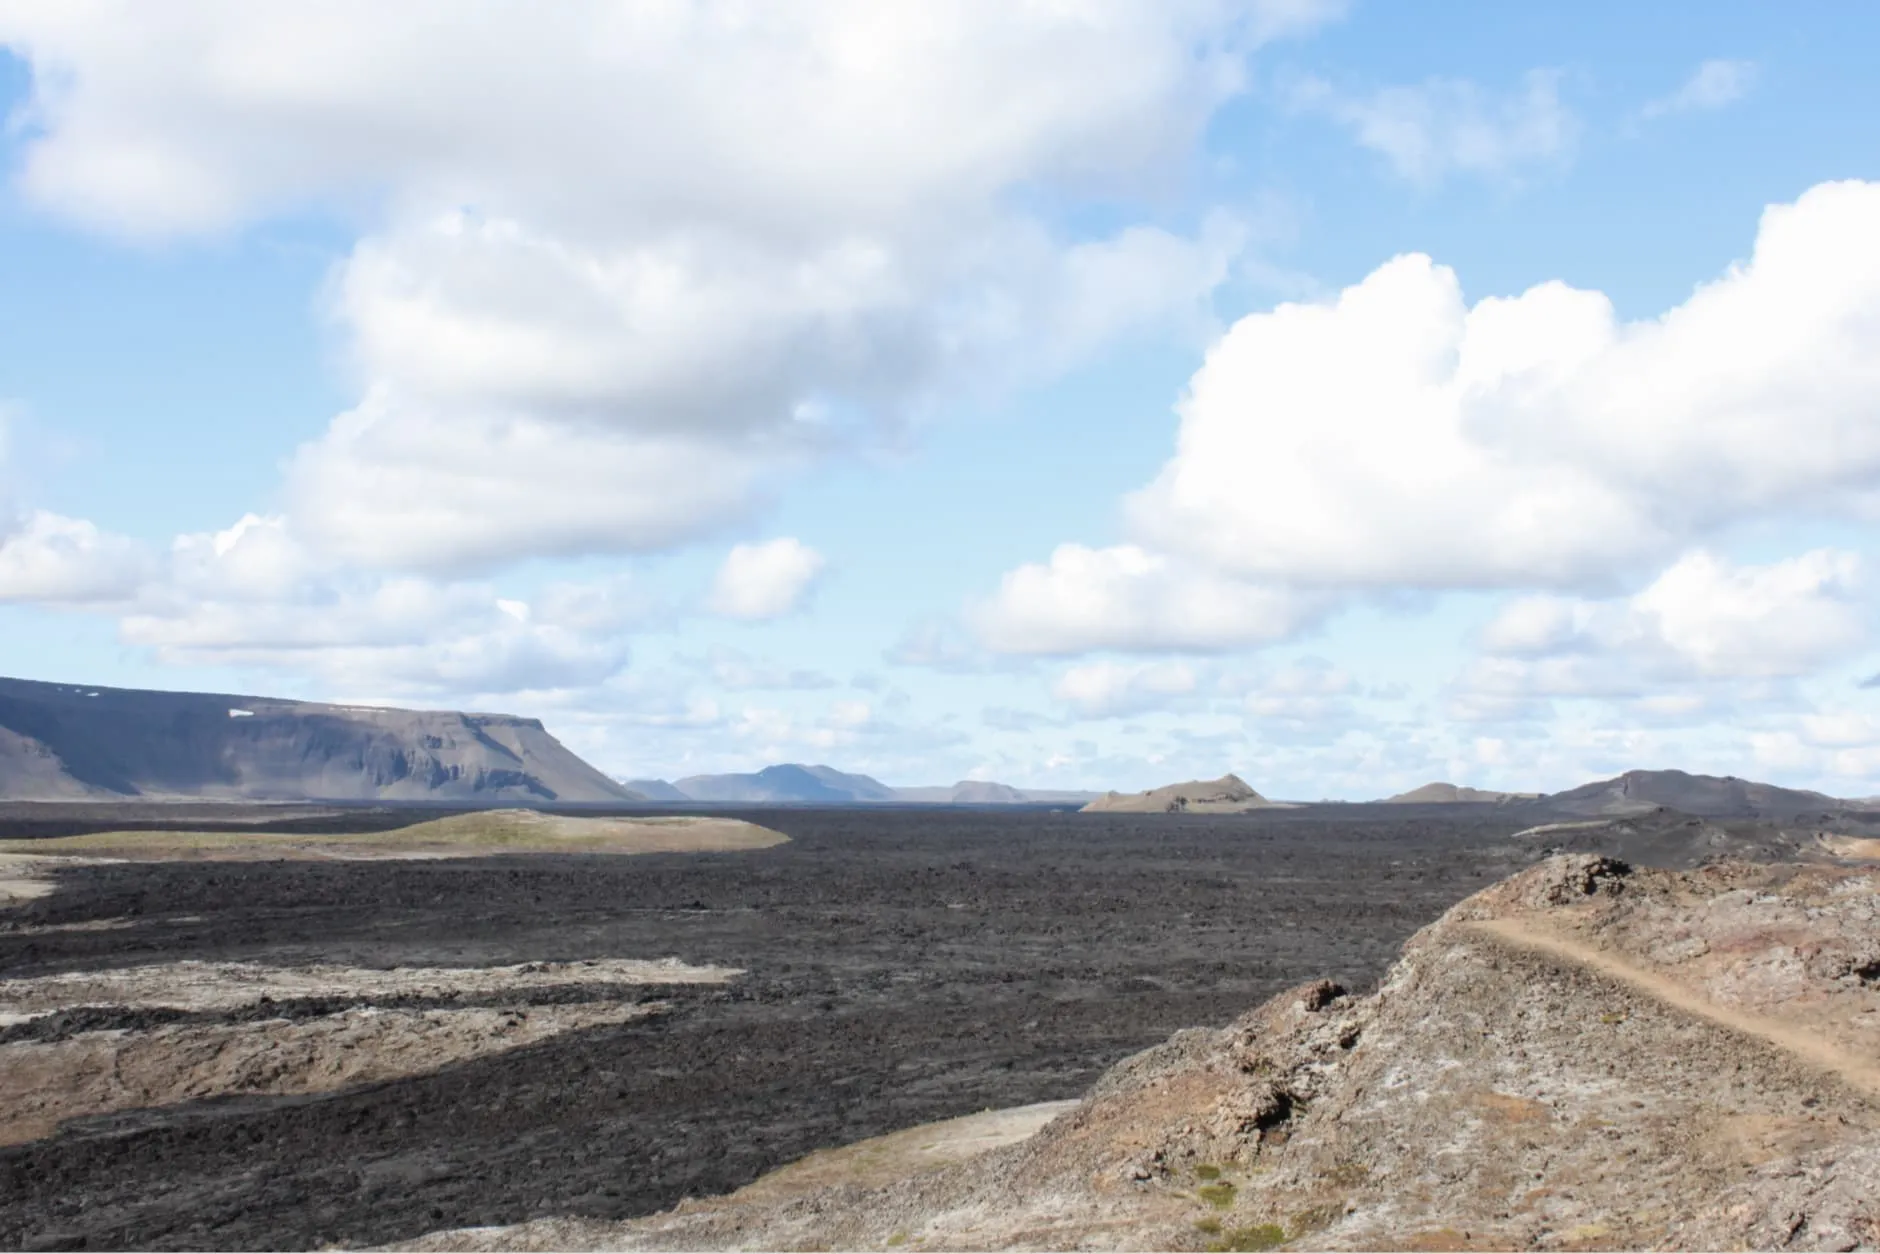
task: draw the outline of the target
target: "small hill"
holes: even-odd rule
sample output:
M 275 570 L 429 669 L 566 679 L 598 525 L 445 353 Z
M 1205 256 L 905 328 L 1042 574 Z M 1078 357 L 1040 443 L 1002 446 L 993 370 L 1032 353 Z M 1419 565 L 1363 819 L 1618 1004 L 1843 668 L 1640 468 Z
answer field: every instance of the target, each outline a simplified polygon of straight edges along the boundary
M 1213 781 L 1195 781 L 1173 784 L 1135 794 L 1109 792 L 1082 807 L 1082 812 L 1161 813 L 1239 813 L 1276 806 L 1235 775 L 1229 774 Z
M 1531 800 L 1541 795 L 1536 793 L 1514 793 L 1479 789 L 1442 782 L 1432 782 L 1410 791 L 1387 798 L 1385 804 L 1432 804 L 1485 803 L 1496 804 L 1522 800 Z
M 133 798 L 295 801 L 446 801 L 475 804 L 527 802 L 622 802 L 642 799 L 568 750 L 538 720 L 503 714 L 343 706 L 254 696 L 121 689 L 0 679 L 0 799 L 71 801 Z
M 1817 792 L 1791 789 L 1729 777 L 1697 775 L 1675 770 L 1634 770 L 1608 780 L 1595 781 L 1573 789 L 1540 798 L 1539 804 L 1556 813 L 1601 817 L 1646 813 L 1660 806 L 1703 818 L 1755 818 L 1792 816 L 1813 810 L 1836 810 L 1845 803 Z

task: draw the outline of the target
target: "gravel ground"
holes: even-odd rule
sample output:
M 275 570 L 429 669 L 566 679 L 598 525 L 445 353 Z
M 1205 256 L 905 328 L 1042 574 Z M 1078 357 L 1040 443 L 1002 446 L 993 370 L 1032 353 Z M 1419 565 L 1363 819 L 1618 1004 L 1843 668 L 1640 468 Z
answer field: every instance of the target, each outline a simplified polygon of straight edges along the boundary
M 1317 975 L 1366 988 L 1417 926 L 1540 852 L 1505 839 L 1522 821 L 1489 814 L 1328 806 L 1248 816 L 1144 816 L 953 810 L 739 811 L 736 815 L 790 835 L 791 844 L 743 853 L 615 858 L 548 855 L 389 863 L 242 862 L 89 865 L 57 872 L 58 892 L 0 911 L 0 976 L 13 979 L 183 961 L 438 967 L 671 957 L 746 971 L 726 987 L 664 987 L 665 1015 L 578 1031 L 422 1074 L 327 1094 L 201 1101 L 78 1122 L 45 1139 L 0 1151 L 0 1244 L 41 1248 L 282 1248 L 390 1242 L 435 1229 L 562 1215 L 629 1217 L 735 1187 L 808 1152 L 974 1111 L 1076 1097 L 1106 1065 L 1187 1025 L 1223 1024 L 1279 989 Z M 230 1021 L 266 1022 L 237 1007 Z

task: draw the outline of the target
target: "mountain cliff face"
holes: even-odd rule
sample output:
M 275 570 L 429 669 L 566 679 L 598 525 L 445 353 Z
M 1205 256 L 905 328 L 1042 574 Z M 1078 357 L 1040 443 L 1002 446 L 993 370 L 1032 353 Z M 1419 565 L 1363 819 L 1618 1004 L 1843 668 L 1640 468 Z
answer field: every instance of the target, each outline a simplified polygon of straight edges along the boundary
M 338 706 L 246 696 L 130 690 L 0 679 L 0 799 L 67 800 L 134 797 L 275 800 L 291 801 L 630 802 L 640 797 L 584 762 L 549 734 L 538 720 L 503 715 Z

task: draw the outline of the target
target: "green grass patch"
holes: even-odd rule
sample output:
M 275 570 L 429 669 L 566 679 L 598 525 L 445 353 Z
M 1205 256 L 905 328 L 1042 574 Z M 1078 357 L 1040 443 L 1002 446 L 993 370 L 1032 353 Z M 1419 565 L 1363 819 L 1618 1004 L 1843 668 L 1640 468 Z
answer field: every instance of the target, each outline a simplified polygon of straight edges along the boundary
M 1214 1253 L 1273 1250 L 1284 1244 L 1287 1239 L 1285 1231 L 1277 1224 L 1266 1223 L 1251 1226 L 1228 1229 L 1219 1241 L 1210 1244 L 1207 1249 Z
M 1197 1178 L 1203 1181 L 1212 1181 L 1217 1180 L 1223 1175 L 1220 1167 L 1211 1163 L 1200 1163 L 1194 1169 L 1194 1173 Z
M 1236 1194 L 1235 1186 L 1229 1181 L 1218 1181 L 1200 1187 L 1196 1191 L 1201 1200 L 1218 1209 L 1224 1210 L 1232 1207 Z
M 52 856 L 112 856 L 136 860 L 231 857 L 344 858 L 351 856 L 395 856 L 401 853 L 473 854 L 512 851 L 579 852 L 637 852 L 760 848 L 787 840 L 779 833 L 736 820 L 682 816 L 631 818 L 557 816 L 519 808 L 444 816 L 384 831 L 324 834 L 298 832 L 203 830 L 109 831 L 46 839 L 0 841 L 0 852 Z

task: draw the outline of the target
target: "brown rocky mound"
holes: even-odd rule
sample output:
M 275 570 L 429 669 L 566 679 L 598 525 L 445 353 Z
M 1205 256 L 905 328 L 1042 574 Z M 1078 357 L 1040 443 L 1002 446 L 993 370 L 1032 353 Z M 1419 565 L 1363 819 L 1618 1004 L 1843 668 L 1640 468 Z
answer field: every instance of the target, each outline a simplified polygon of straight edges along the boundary
M 1173 784 L 1135 794 L 1109 792 L 1081 807 L 1084 812 L 1168 813 L 1239 813 L 1276 806 L 1235 775 L 1229 774 L 1213 781 L 1191 781 Z
M 1556 857 L 1466 900 L 1416 936 L 1375 994 L 1354 997 L 1323 981 L 1278 996 L 1223 1030 L 1188 1030 L 1110 1070 L 1079 1105 L 1022 1142 L 885 1184 L 874 1174 L 804 1193 L 691 1202 L 665 1214 L 614 1226 L 568 1220 L 433 1235 L 426 1248 L 1434 1249 L 1745 1248 L 1848 1250 L 1880 1248 L 1880 875 L 1871 866 L 1722 863 L 1688 871 L 1638 870 L 1592 853 Z

